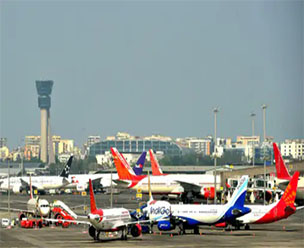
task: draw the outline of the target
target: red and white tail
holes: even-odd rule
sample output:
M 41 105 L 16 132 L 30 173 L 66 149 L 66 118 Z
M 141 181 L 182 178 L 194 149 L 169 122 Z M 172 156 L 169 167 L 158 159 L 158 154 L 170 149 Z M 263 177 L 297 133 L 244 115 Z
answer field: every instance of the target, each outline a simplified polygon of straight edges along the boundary
M 277 143 L 273 143 L 273 147 L 275 159 L 275 164 L 276 168 L 277 176 L 279 179 L 291 180 L 291 177 L 284 163 L 284 161 L 278 148 L 276 144 Z
M 119 153 L 117 149 L 111 147 L 111 151 L 113 156 L 114 163 L 116 167 L 118 174 L 120 180 L 131 180 L 131 181 L 135 180 L 139 180 L 144 177 L 142 176 L 137 176 L 134 172 L 132 168 L 130 166 L 126 161 L 123 156 Z
M 155 176 L 159 175 L 163 175 L 163 173 L 157 160 L 153 153 L 153 150 L 151 149 L 149 150 L 151 165 L 152 171 L 152 175 Z
M 89 179 L 89 183 L 90 199 L 90 203 L 91 213 L 95 212 L 97 208 L 96 207 L 96 203 L 94 194 L 93 190 L 92 181 L 93 180 Z

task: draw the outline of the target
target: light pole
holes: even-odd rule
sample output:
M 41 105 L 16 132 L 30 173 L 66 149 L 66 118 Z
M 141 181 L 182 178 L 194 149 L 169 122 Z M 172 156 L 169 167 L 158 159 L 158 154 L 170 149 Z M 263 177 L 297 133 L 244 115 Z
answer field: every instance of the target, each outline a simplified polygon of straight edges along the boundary
M 214 204 L 217 204 L 217 192 L 216 188 L 217 180 L 216 181 L 217 173 L 216 169 L 217 163 L 217 151 L 216 147 L 217 141 L 217 113 L 219 112 L 219 108 L 217 107 L 213 109 L 214 115 Z
M 253 111 L 250 115 L 252 118 L 252 138 L 254 138 L 255 132 L 254 133 L 255 129 L 255 117 L 256 115 Z M 253 157 L 252 162 L 253 167 L 255 164 L 255 151 L 254 142 L 252 142 L 252 150 L 253 148 L 252 153 L 252 159 Z
M 264 152 L 263 151 L 264 155 L 263 158 L 264 160 L 264 192 L 263 196 L 264 194 L 263 201 L 264 199 L 264 204 L 265 206 L 266 198 L 266 111 L 267 105 L 265 104 L 262 105 L 263 115 L 263 128 L 264 144 L 264 150 L 263 148 Z
M 9 219 L 11 219 L 10 203 L 10 166 L 9 159 L 7 160 L 8 164 L 8 209 Z

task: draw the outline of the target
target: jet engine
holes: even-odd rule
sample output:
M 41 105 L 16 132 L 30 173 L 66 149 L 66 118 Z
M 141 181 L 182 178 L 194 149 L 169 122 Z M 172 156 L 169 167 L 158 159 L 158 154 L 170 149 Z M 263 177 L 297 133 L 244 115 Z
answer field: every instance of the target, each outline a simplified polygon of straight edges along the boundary
M 167 231 L 174 230 L 176 226 L 176 225 L 169 220 L 163 220 L 159 221 L 157 225 L 159 230 L 162 231 Z
M 17 185 L 14 185 L 12 190 L 13 190 L 14 193 L 21 193 L 23 189 L 21 185 L 15 184 Z
M 140 224 L 134 224 L 136 225 L 132 225 L 131 230 L 130 229 L 131 234 L 133 237 L 137 237 L 141 235 L 142 231 L 142 228 Z
M 94 239 L 96 238 L 96 228 L 95 230 L 94 226 L 90 226 L 88 231 L 90 236 Z

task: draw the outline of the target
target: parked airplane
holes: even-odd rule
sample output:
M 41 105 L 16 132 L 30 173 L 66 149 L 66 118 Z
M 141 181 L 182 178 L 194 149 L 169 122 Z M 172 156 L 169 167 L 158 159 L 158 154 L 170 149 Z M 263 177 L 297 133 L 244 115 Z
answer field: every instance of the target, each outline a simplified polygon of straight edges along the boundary
M 73 158 L 73 156 L 71 156 L 61 172 L 60 176 L 37 176 L 31 177 L 32 185 L 33 189 L 35 189 L 39 191 L 42 191 L 52 189 L 57 189 L 62 188 L 70 184 L 69 175 L 72 162 Z M 28 176 L 23 176 L 25 177 L 10 177 L 10 188 L 13 192 L 18 193 L 22 191 L 23 190 L 28 190 L 29 188 L 29 180 L 30 180 Z M 7 190 L 9 189 L 8 184 L 8 178 L 5 178 L 0 180 L 0 189 L 3 190 Z
M 295 213 L 297 209 L 294 205 L 298 183 L 299 173 L 300 172 L 296 171 L 290 181 L 283 195 L 280 200 L 269 205 L 249 205 L 246 207 L 250 207 L 252 211 L 248 214 L 240 217 L 236 219 L 236 220 L 232 225 L 239 229 L 240 227 L 245 225 L 246 230 L 250 229 L 249 224 L 262 224 L 275 222 L 286 218 Z
M 132 221 L 129 211 L 125 208 L 119 208 L 99 209 L 96 207 L 96 203 L 91 179 L 89 179 L 90 203 L 90 212 L 87 217 L 89 221 L 78 221 L 80 220 L 74 221 L 67 220 L 45 219 L 48 221 L 59 222 L 57 221 L 65 222 L 69 222 L 81 224 L 89 224 L 89 235 L 95 240 L 99 240 L 100 232 L 112 232 L 121 231 L 121 240 L 127 240 L 128 228 L 130 226 L 130 232 L 133 237 L 137 237 L 141 235 L 142 229 L 140 223 L 146 223 L 150 221 Z
M 45 217 L 49 216 L 50 212 L 50 206 L 49 202 L 45 199 L 42 199 L 37 196 L 35 199 L 33 196 L 32 191 L 31 176 L 29 177 L 30 183 L 30 198 L 27 202 L 27 209 L 20 209 L 10 208 L 11 211 L 20 212 L 19 217 L 20 220 L 28 215 L 30 215 L 40 217 Z M 9 208 L 3 208 L 1 207 L 0 209 L 4 209 L 6 210 Z
M 199 230 L 199 225 L 213 225 L 224 221 L 230 223 L 234 222 L 236 218 L 247 214 L 251 211 L 249 207 L 244 207 L 244 203 L 245 199 L 248 182 L 248 176 L 243 176 L 240 180 L 238 185 L 231 198 L 225 205 L 204 205 L 182 204 L 171 204 L 166 201 L 154 201 L 150 192 L 150 199 L 146 208 L 142 210 L 152 222 L 156 222 L 159 230 L 163 230 L 166 231 L 175 229 L 178 225 L 181 234 L 184 234 L 186 229 L 193 229 L 195 234 L 198 234 Z
M 281 155 L 280 151 L 277 146 L 276 143 L 273 143 L 273 148 L 275 157 L 275 161 L 277 177 L 280 180 L 277 180 L 277 184 L 278 184 L 280 189 L 285 190 L 288 184 L 292 177 L 290 175 L 287 169 L 283 159 Z M 296 200 L 295 198 L 296 203 L 303 205 L 304 203 L 304 177 L 299 177 L 298 188 L 297 186 L 296 196 Z
M 164 175 L 155 176 L 151 176 L 151 187 L 153 194 L 157 194 L 168 195 L 169 197 L 173 197 L 182 196 L 182 199 L 185 201 L 192 199 L 194 194 L 200 196 L 211 199 L 214 197 L 214 175 L 199 174 L 195 175 L 183 174 L 176 174 L 168 175 L 164 174 Z M 140 188 L 143 193 L 148 193 L 148 181 L 146 175 L 136 175 L 131 168 L 125 161 L 121 155 L 116 148 L 111 148 L 111 150 L 116 168 L 118 173 L 119 180 L 113 180 L 118 186 L 131 189 L 136 190 Z M 220 176 L 217 176 L 217 189 L 220 190 Z

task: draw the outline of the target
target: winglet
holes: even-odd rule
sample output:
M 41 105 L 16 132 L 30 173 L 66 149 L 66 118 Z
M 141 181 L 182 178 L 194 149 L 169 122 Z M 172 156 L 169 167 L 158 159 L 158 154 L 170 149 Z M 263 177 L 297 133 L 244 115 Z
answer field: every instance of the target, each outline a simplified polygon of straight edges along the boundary
M 238 184 L 238 185 L 234 191 L 232 196 L 230 200 L 228 202 L 229 206 L 234 206 L 240 208 L 242 208 L 244 205 L 246 193 L 247 191 L 247 187 L 249 179 L 248 175 L 243 175 L 245 176 L 242 176 Z
M 288 206 L 294 206 L 294 202 L 296 197 L 297 186 L 298 186 L 299 171 L 296 171 L 292 177 L 287 187 L 284 192 L 283 196 L 281 197 L 280 201 L 282 201 Z
M 158 162 L 153 153 L 153 151 L 151 148 L 149 151 L 151 163 L 152 171 L 152 175 L 163 175 L 163 173 Z
M 90 201 L 91 213 L 95 212 L 97 208 L 96 207 L 96 203 L 94 194 L 93 190 L 92 181 L 93 180 L 89 179 L 89 183 L 90 197 Z
M 62 171 L 60 175 L 60 177 L 63 177 L 68 178 L 69 176 L 71 165 L 72 165 L 73 155 L 71 155 L 68 161 Z
M 277 176 L 279 179 L 291 180 L 291 177 L 284 163 L 284 161 L 278 148 L 276 144 L 277 143 L 273 143 L 273 147 L 275 159 L 275 164 L 276 168 Z

